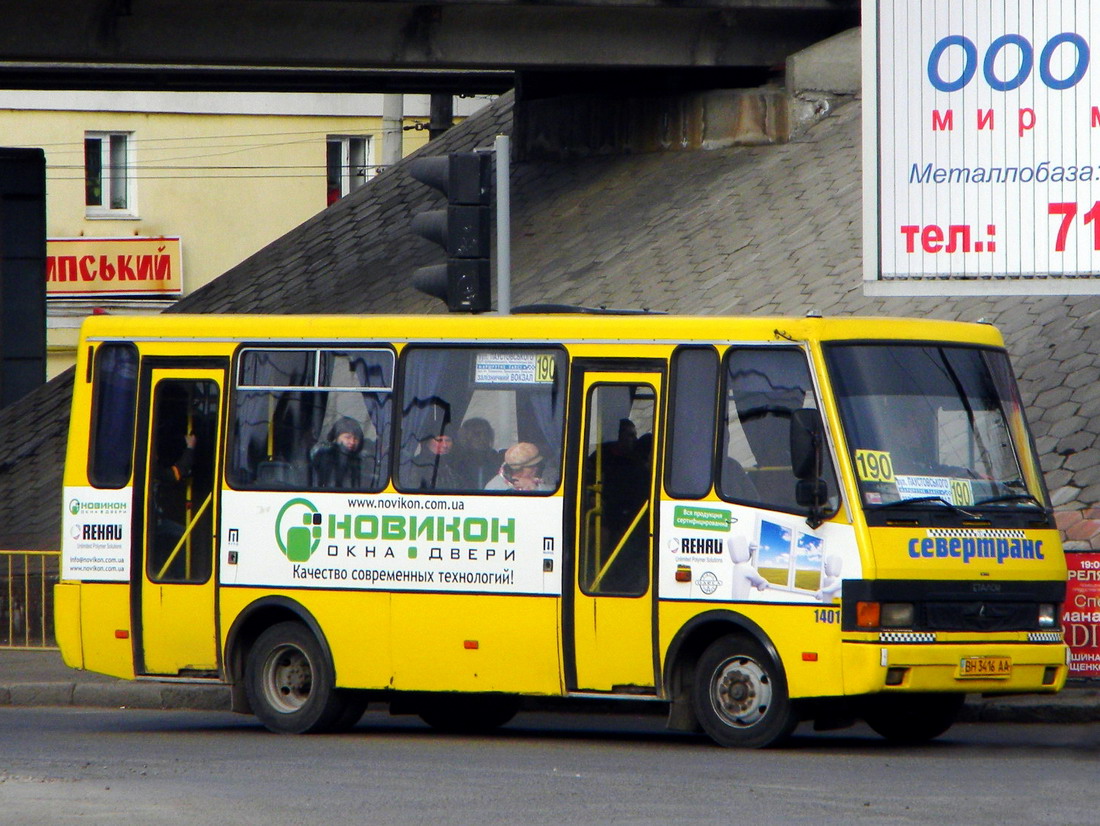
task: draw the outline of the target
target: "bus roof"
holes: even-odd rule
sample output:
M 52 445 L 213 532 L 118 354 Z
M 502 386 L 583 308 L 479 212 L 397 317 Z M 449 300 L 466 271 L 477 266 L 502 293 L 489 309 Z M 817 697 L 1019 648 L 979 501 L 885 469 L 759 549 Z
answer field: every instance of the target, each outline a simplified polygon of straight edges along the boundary
M 157 339 L 236 342 L 269 341 L 276 342 L 390 341 L 465 342 L 517 340 L 559 342 L 584 341 L 665 343 L 765 341 L 908 340 L 957 342 L 1004 347 L 1000 332 L 990 324 L 943 321 L 920 318 L 849 317 L 784 317 L 562 314 L 478 315 L 242 315 L 164 314 L 145 316 L 96 315 L 87 318 L 82 327 L 82 338 L 89 341 Z

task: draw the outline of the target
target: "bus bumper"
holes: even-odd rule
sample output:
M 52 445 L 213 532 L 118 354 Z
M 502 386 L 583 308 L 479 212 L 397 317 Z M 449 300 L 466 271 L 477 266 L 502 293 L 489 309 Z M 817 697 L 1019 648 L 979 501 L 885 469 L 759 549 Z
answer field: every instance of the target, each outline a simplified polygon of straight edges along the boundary
M 844 642 L 842 648 L 845 695 L 900 691 L 927 692 L 992 693 L 1056 692 L 1064 686 L 1068 670 L 1068 647 L 1063 644 L 1001 643 L 906 644 L 870 642 Z
M 71 668 L 83 669 L 83 654 L 81 646 L 80 605 L 80 583 L 61 582 L 54 586 L 54 625 L 55 637 L 64 663 Z

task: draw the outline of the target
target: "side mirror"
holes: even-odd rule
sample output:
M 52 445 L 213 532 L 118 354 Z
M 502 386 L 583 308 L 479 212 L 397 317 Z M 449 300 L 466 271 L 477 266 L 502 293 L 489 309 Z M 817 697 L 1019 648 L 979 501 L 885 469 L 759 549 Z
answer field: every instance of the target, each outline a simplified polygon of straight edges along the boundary
M 796 502 L 799 506 L 811 508 L 819 508 L 827 502 L 828 496 L 827 486 L 823 479 L 801 479 L 796 482 L 795 495 Z
M 808 509 L 807 524 L 816 529 L 824 520 L 824 509 L 828 499 L 828 491 L 825 481 L 821 478 L 824 458 L 825 441 L 823 424 L 818 411 L 814 409 L 799 409 L 792 412 L 790 426 L 790 450 L 793 475 L 797 478 L 795 493 L 796 504 Z
M 823 466 L 824 430 L 818 410 L 805 408 L 792 411 L 790 423 L 790 447 L 793 475 L 800 480 L 815 480 L 820 478 Z

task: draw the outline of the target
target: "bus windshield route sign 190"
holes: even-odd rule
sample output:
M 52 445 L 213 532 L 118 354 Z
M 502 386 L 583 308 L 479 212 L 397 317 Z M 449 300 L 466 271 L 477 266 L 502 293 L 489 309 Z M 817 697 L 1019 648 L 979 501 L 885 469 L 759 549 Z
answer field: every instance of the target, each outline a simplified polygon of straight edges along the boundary
M 877 0 L 863 4 L 865 288 L 870 295 L 1100 293 L 1100 172 L 1100 93 L 1094 49 L 1100 42 L 1100 16 L 1090 14 L 1090 0 L 1020 0 L 1008 4 L 986 0 Z

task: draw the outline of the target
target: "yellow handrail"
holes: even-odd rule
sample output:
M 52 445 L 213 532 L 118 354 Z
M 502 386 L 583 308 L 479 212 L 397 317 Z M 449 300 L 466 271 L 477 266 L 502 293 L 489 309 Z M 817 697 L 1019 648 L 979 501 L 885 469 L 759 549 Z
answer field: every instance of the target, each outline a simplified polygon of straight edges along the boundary
M 649 502 L 645 501 L 642 505 L 638 512 L 627 529 L 622 535 L 617 545 L 604 564 L 591 586 L 591 591 L 597 591 L 603 578 L 623 548 L 649 507 Z
M 213 491 L 207 497 L 193 518 L 188 522 L 182 535 L 155 578 L 159 580 L 163 578 L 167 570 L 175 559 L 184 544 L 189 542 L 189 538 L 194 527 L 212 501 Z

